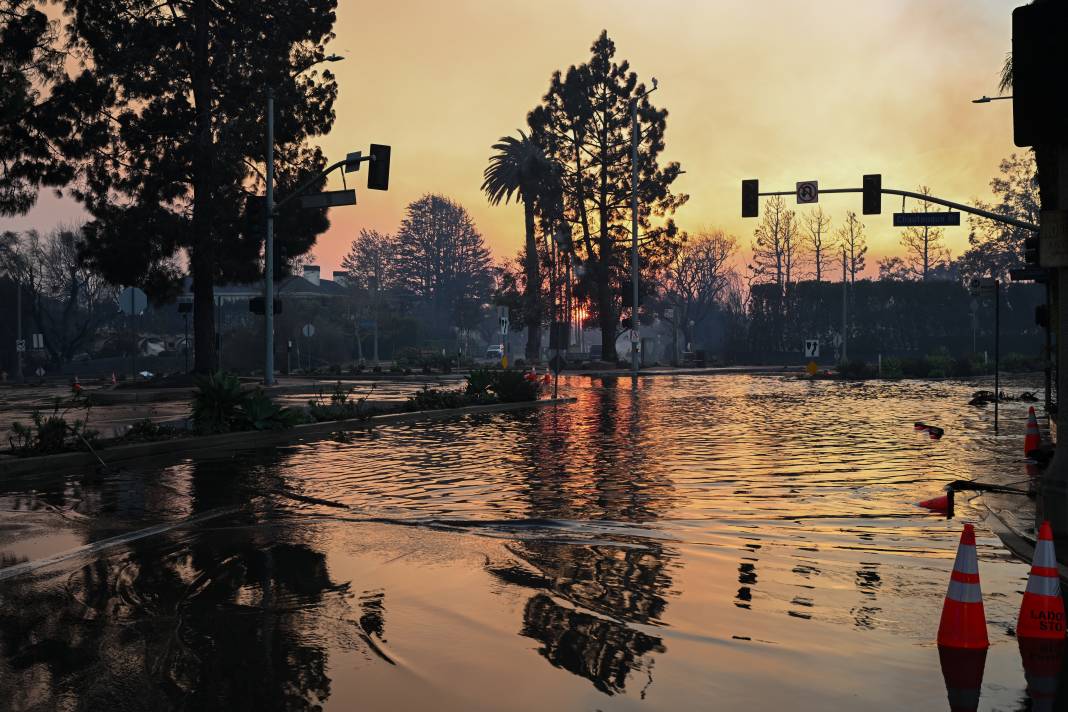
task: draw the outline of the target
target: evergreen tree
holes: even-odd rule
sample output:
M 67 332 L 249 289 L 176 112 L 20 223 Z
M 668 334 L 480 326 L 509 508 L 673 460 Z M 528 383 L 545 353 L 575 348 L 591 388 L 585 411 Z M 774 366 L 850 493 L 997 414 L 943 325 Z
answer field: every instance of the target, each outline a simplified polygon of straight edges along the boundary
M 163 4 L 138 0 L 65 0 L 71 37 L 81 59 L 81 74 L 56 88 L 69 103 L 71 115 L 80 116 L 78 153 L 83 174 L 75 193 L 95 219 L 87 226 L 85 258 L 114 283 L 141 285 L 157 301 L 173 291 L 180 275 L 179 262 L 185 257 L 192 278 L 196 371 L 205 372 L 216 368 L 212 293 L 216 282 L 258 276 L 263 235 L 246 222 L 244 209 L 248 195 L 262 192 L 264 171 L 265 97 L 269 86 L 276 94 L 277 187 L 279 196 L 326 165 L 324 157 L 306 142 L 330 130 L 337 87 L 329 71 L 304 71 L 323 61 L 334 21 L 335 0 L 238 0 L 223 4 L 202 0 L 171 0 Z M 291 257 L 307 250 L 327 224 L 324 215 L 291 210 L 280 216 L 276 228 Z
M 639 178 L 637 186 L 642 268 L 648 276 L 671 256 L 678 233 L 671 216 L 689 197 L 671 192 L 671 186 L 682 170 L 677 162 L 661 165 L 658 159 L 663 150 L 667 111 L 653 107 L 648 96 L 637 99 L 647 91 L 626 60 L 615 61 L 616 46 L 604 31 L 592 45 L 590 61 L 554 74 L 541 104 L 527 116 L 534 137 L 550 159 L 561 167 L 561 226 L 550 224 L 549 231 L 582 261 L 575 270 L 582 273 L 580 289 L 588 294 L 602 331 L 602 351 L 606 360 L 615 360 L 615 344 L 624 289 L 629 293 L 631 222 L 631 105 L 637 100 L 639 128 Z M 578 234 L 572 244 L 571 232 Z

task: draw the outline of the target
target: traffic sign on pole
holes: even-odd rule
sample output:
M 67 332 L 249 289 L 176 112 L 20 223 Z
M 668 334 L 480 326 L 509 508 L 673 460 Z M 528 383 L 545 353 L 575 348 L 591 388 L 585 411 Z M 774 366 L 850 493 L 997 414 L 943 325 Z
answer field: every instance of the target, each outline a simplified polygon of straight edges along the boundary
M 314 336 L 316 332 L 314 325 L 309 323 L 304 325 L 302 329 L 302 333 L 305 337 L 310 338 Z
M 16 351 L 20 353 L 26 351 L 26 343 L 25 339 L 17 339 L 15 342 L 16 347 Z
M 796 184 L 796 199 L 798 204 L 818 203 L 818 181 L 803 181 Z

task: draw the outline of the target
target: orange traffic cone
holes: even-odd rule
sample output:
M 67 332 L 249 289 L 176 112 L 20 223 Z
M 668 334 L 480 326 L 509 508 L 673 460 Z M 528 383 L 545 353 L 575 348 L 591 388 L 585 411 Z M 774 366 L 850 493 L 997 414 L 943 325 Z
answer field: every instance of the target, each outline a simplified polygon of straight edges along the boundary
M 1027 692 L 1032 701 L 1031 711 L 1042 712 L 1053 709 L 1059 685 L 1059 678 L 1065 642 L 1060 639 L 1018 639 L 1027 687 Z
M 937 440 L 941 439 L 944 434 L 944 429 L 936 426 L 928 426 L 927 430 L 931 439 L 933 440 Z
M 920 431 L 927 430 L 930 426 L 921 421 L 916 421 L 914 424 L 914 430 Z
M 1024 444 L 1024 452 L 1025 456 L 1032 451 L 1040 448 L 1041 444 L 1041 436 L 1037 421 L 1034 407 L 1030 405 L 1029 409 Z
M 944 496 L 937 497 L 919 502 L 916 505 L 930 510 L 942 512 L 948 511 L 949 506 L 948 495 L 942 495 Z
M 937 639 L 938 645 L 951 648 L 974 649 L 985 649 L 989 647 L 985 615 L 980 586 L 974 531 L 972 524 L 965 524 L 961 537 L 941 617 Z
M 1065 636 L 1065 610 L 1060 591 L 1059 576 L 1053 542 L 1052 531 L 1048 521 L 1044 521 L 1041 525 L 1033 562 L 1017 624 L 1017 637 L 1021 639 L 1031 638 L 1064 640 Z
M 987 652 L 986 649 L 959 649 L 939 646 L 939 657 L 951 712 L 972 712 L 978 708 Z

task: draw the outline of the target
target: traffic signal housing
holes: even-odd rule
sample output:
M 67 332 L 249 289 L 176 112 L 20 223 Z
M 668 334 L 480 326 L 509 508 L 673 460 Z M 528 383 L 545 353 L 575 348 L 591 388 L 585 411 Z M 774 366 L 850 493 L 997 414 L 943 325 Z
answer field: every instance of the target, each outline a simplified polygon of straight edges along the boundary
M 881 214 L 881 184 L 882 186 L 881 174 L 869 174 L 863 176 L 862 197 L 862 211 L 864 215 L 876 215 Z
M 759 211 L 759 181 L 755 179 L 742 180 L 742 218 L 758 217 Z
M 375 190 L 388 190 L 389 182 L 390 163 L 391 147 L 387 145 L 371 144 L 370 149 L 370 156 L 371 160 L 368 175 L 367 188 Z
M 1026 147 L 1047 143 L 1061 143 L 1068 128 L 1068 97 L 1063 90 L 1063 77 L 1068 68 L 1068 43 L 1064 39 L 1065 29 L 1068 25 L 1068 4 L 1060 0 L 1047 0 L 1015 8 L 1012 15 L 1012 93 L 1014 142 L 1017 146 Z
M 1040 239 L 1038 235 L 1031 235 L 1024 238 L 1024 260 L 1026 265 L 1036 267 L 1040 266 Z

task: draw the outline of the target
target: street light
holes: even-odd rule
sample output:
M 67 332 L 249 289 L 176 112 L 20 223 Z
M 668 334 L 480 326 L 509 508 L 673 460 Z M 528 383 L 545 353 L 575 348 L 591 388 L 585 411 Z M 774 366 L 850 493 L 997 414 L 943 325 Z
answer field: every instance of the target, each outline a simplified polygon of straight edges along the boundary
M 638 335 L 640 345 L 640 333 L 638 329 L 639 286 L 638 243 L 638 208 L 637 185 L 639 177 L 638 158 L 639 129 L 638 124 L 638 103 L 640 99 L 646 97 L 658 88 L 657 78 L 651 78 L 652 88 L 633 99 L 631 103 L 632 135 L 632 194 L 631 198 L 632 220 L 631 272 L 633 296 L 631 315 L 631 330 Z M 636 376 L 640 366 L 640 354 L 632 340 L 631 350 L 632 370 Z
M 1002 100 L 1010 100 L 1014 98 L 1011 95 L 1005 96 L 990 97 L 985 95 L 977 99 L 973 99 L 971 103 L 977 104 L 990 103 L 991 101 Z
M 273 231 L 274 214 L 274 90 L 270 85 L 267 89 L 267 155 L 265 196 L 266 218 L 264 307 L 265 323 L 265 356 L 264 385 L 274 385 L 274 284 L 273 280 L 274 260 L 274 238 Z M 304 72 L 322 62 L 339 62 L 344 58 L 336 54 L 331 54 L 318 61 L 312 63 L 300 70 L 296 74 Z

